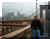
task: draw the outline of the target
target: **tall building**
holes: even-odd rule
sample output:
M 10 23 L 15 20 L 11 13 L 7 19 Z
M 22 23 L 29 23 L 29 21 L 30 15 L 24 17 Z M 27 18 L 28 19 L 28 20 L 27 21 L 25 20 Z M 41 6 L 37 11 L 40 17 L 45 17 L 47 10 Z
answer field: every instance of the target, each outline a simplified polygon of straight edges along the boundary
M 49 32 L 50 34 L 50 0 L 48 3 L 48 35 L 50 35 Z

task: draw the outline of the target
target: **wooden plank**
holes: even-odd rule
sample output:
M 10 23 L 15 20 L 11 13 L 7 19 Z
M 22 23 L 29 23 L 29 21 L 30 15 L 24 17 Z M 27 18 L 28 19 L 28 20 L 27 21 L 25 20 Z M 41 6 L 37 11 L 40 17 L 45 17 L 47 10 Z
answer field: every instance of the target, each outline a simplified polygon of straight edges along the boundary
M 0 26 L 2 26 L 2 23 L 0 23 Z

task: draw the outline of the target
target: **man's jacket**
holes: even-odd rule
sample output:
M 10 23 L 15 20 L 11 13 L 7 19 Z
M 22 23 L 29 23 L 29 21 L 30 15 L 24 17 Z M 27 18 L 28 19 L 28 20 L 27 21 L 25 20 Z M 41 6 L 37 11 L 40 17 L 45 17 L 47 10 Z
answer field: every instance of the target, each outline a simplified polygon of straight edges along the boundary
M 40 20 L 32 20 L 31 27 L 33 29 L 40 29 L 41 25 L 41 24 Z

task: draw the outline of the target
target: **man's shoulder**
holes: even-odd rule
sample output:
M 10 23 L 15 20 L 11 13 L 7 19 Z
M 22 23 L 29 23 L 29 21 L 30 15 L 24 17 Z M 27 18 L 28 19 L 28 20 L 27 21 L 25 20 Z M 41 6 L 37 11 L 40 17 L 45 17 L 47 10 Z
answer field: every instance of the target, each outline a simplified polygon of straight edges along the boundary
M 38 21 L 40 21 L 39 19 Z
M 40 22 L 40 20 L 37 21 Z

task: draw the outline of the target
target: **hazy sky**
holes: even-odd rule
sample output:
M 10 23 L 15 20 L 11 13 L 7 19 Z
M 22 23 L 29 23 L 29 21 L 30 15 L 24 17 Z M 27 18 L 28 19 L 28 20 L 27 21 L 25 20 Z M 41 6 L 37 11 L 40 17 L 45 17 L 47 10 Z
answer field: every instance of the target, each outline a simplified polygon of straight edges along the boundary
M 16 5 L 17 3 L 28 3 L 23 6 L 26 6 L 25 8 L 27 7 L 28 9 L 31 9 L 35 7 L 30 7 L 30 5 L 32 6 L 35 6 L 36 0 L 0 0 L 0 17 L 2 17 L 2 4 L 3 2 L 16 2 Z M 42 2 L 48 2 L 49 0 L 38 0 L 38 4 Z M 24 10 L 24 12 L 27 11 L 27 9 Z M 34 12 L 30 10 L 31 12 Z M 27 6 L 29 6 L 28 8 Z M 26 6 L 26 5 L 28 5 Z M 29 4 L 30 3 L 30 4 Z

